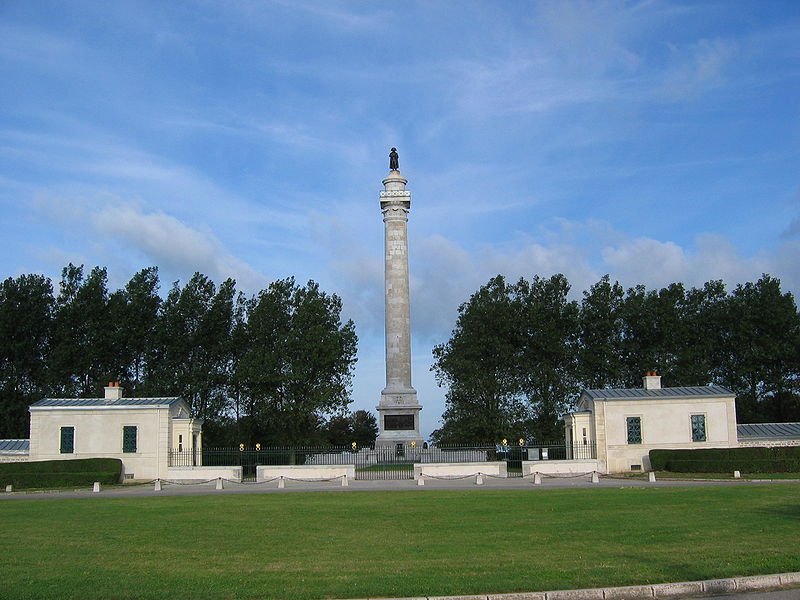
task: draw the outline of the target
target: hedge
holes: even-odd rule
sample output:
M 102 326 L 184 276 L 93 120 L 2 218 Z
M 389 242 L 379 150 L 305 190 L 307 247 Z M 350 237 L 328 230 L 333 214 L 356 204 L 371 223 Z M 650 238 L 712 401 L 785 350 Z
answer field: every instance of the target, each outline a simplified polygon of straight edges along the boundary
M 738 460 L 734 459 L 722 460 L 699 460 L 673 459 L 666 463 L 666 470 L 671 472 L 690 473 L 729 473 L 737 470 L 741 472 L 750 474 L 759 473 L 785 473 L 800 472 L 800 459 L 756 459 Z
M 652 469 L 658 471 L 663 470 L 681 472 L 726 472 L 736 470 L 753 473 L 788 472 L 800 472 L 800 445 L 790 447 L 758 447 L 651 450 L 649 454 Z
M 90 485 L 96 481 L 106 485 L 120 483 L 122 472 L 122 461 L 118 459 L 93 458 L 93 459 L 57 460 L 26 462 L 0 463 L 0 486 L 12 485 L 16 488 L 32 488 L 74 486 Z

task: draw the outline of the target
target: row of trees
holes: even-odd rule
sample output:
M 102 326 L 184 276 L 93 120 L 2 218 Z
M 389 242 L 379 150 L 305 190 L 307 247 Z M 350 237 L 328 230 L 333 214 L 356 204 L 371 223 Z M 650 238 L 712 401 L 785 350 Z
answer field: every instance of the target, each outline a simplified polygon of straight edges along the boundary
M 57 295 L 49 279 L 40 275 L 24 275 L 1 282 L 0 293 L 0 437 L 28 437 L 28 405 L 44 397 L 97 397 L 107 381 L 120 381 L 130 396 L 181 396 L 189 402 L 195 415 L 206 420 L 206 441 L 221 445 L 241 443 L 317 443 L 340 437 L 342 420 L 353 419 L 347 412 L 357 341 L 353 322 L 341 322 L 341 300 L 324 292 L 312 280 L 302 287 L 290 278 L 274 282 L 251 298 L 237 292 L 231 278 L 218 286 L 199 272 L 182 286 L 175 282 L 164 300 L 159 295 L 159 275 L 156 266 L 137 272 L 123 288 L 109 293 L 106 268 L 95 267 L 86 275 L 83 268 L 71 264 L 64 268 Z
M 493 278 L 460 307 L 456 326 L 449 341 L 434 348 L 434 371 L 439 384 L 447 387 L 443 426 L 432 434 L 435 441 L 482 441 L 521 437 L 543 441 L 563 439 L 558 417 L 572 407 L 581 388 L 641 387 L 641 377 L 648 371 L 658 370 L 667 386 L 723 385 L 737 393 L 737 414 L 739 423 L 800 420 L 800 317 L 792 295 L 781 291 L 780 281 L 765 274 L 758 282 L 739 285 L 729 294 L 721 281 L 710 281 L 701 288 L 687 289 L 679 282 L 655 291 L 640 285 L 626 290 L 606 276 L 584 293 L 581 301 L 568 300 L 569 284 L 564 275 L 508 283 L 501 275 Z

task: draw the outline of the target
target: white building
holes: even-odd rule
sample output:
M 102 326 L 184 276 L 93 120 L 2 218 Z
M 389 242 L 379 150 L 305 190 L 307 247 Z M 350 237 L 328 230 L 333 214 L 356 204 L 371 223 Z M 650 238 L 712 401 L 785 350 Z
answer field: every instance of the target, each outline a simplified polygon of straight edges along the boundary
M 173 449 L 190 453 L 199 458 L 202 445 L 202 420 L 191 418 L 188 404 L 180 397 L 125 398 L 119 383 L 110 383 L 103 398 L 46 398 L 30 406 L 30 437 L 29 460 L 75 459 L 101 457 L 122 459 L 124 478 L 133 479 L 169 478 L 171 474 L 168 468 L 169 451 Z
M 655 449 L 686 449 L 738 447 L 735 401 L 735 394 L 722 386 L 706 386 L 661 388 L 661 376 L 649 373 L 643 378 L 644 388 L 583 390 L 577 404 L 577 411 L 564 417 L 567 446 L 596 444 L 599 469 L 606 472 L 650 470 L 649 451 Z

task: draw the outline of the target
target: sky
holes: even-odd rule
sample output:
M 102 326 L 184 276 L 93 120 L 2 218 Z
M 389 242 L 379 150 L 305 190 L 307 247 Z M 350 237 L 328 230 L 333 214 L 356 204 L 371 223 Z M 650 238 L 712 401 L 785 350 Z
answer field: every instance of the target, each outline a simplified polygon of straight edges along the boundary
M 233 276 L 239 289 L 252 294 L 280 277 L 314 282 L 342 298 L 344 317 L 353 319 L 360 339 L 352 408 L 374 410 L 384 383 L 383 300 L 383 231 L 378 194 L 388 170 L 388 150 L 396 145 L 412 197 L 409 231 L 414 385 L 419 394 L 423 435 L 438 427 L 445 399 L 430 370 L 433 347 L 448 340 L 460 304 L 498 272 L 511 279 L 565 273 L 575 299 L 606 273 L 626 287 L 641 283 L 653 289 L 678 281 L 690 286 L 721 278 L 731 288 L 769 273 L 797 296 L 800 284 L 800 4 L 796 0 L 644 1 L 500 1 L 436 0 L 389 2 L 287 1 L 99 1 L 0 0 L 0 277 L 42 272 L 57 282 L 66 263 L 107 266 L 111 290 L 122 287 L 137 270 L 158 265 L 163 293 L 198 270 L 218 282 Z

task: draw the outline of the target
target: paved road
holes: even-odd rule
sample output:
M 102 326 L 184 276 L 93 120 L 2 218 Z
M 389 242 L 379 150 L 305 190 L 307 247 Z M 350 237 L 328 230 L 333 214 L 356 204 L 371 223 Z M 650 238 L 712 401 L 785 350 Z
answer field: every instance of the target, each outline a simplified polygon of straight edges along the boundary
M 713 481 L 704 480 L 688 481 L 658 481 L 652 484 L 646 480 L 601 477 L 599 483 L 592 484 L 589 476 L 544 478 L 541 485 L 534 485 L 531 478 L 495 478 L 484 476 L 484 485 L 476 485 L 474 477 L 452 480 L 445 480 L 426 478 L 424 487 L 411 480 L 379 481 L 349 481 L 349 486 L 343 487 L 340 480 L 325 482 L 306 482 L 286 480 L 284 489 L 279 489 L 276 481 L 261 484 L 224 482 L 224 490 L 216 490 L 214 482 L 188 485 L 164 483 L 162 491 L 156 492 L 152 483 L 144 485 L 128 485 L 106 488 L 95 494 L 90 489 L 52 492 L 24 492 L 0 493 L 0 500 L 69 498 L 84 497 L 134 497 L 215 494 L 268 493 L 284 493 L 322 491 L 336 492 L 411 490 L 421 491 L 454 489 L 459 490 L 473 490 L 524 489 L 534 491 L 552 489 L 592 488 L 652 487 L 701 486 L 747 486 L 770 482 L 777 485 L 795 483 L 800 480 L 735 480 Z

